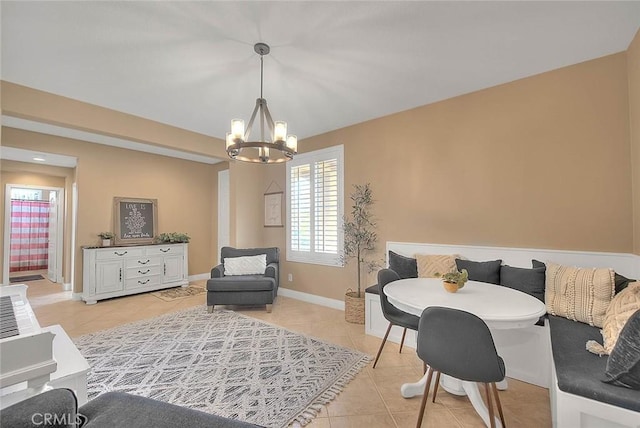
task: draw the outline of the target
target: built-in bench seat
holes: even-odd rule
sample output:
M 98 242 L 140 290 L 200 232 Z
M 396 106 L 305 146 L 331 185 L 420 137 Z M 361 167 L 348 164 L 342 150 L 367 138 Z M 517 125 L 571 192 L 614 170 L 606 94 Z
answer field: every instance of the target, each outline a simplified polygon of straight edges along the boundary
M 603 382 L 607 360 L 607 356 L 599 356 L 586 351 L 584 346 L 588 340 L 602 341 L 602 336 L 599 328 L 564 318 L 550 315 L 549 319 L 552 351 L 557 377 L 558 388 L 562 391 L 638 412 L 640 412 L 640 391 L 608 384 Z
M 542 326 L 538 325 L 516 330 L 492 330 L 497 349 L 507 365 L 507 376 L 548 388 L 554 428 L 640 428 L 640 391 L 607 384 L 601 381 L 604 377 L 607 357 L 589 353 L 586 349 L 586 341 L 593 340 L 602 343 L 600 329 L 583 323 L 549 315 Z M 387 242 L 387 255 L 389 250 L 406 257 L 413 257 L 418 254 L 460 255 L 470 260 L 485 261 L 501 259 L 503 264 L 515 267 L 531 268 L 533 259 L 580 267 L 608 267 L 629 278 L 640 278 L 640 256 L 631 254 L 602 253 L 532 249 Z M 365 289 L 365 333 L 382 337 L 388 324 L 381 312 L 377 285 Z M 393 328 L 388 340 L 399 342 L 399 329 Z M 408 332 L 405 346 L 411 346 L 416 336 Z

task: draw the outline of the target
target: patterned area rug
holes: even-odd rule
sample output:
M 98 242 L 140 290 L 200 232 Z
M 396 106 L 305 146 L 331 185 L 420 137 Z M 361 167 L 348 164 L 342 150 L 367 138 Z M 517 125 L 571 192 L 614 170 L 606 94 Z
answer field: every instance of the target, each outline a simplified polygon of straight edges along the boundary
M 206 292 L 206 289 L 202 286 L 194 285 L 190 285 L 187 287 L 178 287 L 160 291 L 152 292 L 152 295 L 159 298 L 164 301 L 172 301 L 178 299 L 189 297 Z
M 342 389 L 370 360 L 369 355 L 311 338 L 228 310 L 216 310 L 210 314 L 204 306 L 194 308 L 88 335 L 75 339 L 76 345 L 92 366 L 88 377 L 88 393 L 90 399 L 109 391 L 122 391 L 268 427 L 281 427 L 308 423 L 324 405 L 331 401 Z

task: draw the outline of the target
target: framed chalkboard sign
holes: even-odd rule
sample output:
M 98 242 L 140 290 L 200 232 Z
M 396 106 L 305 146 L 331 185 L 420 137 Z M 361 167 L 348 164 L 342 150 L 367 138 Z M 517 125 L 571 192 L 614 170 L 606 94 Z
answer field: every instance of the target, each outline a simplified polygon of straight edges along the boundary
M 144 244 L 151 244 L 157 234 L 157 199 L 143 199 L 135 198 L 115 197 L 114 200 L 115 245 Z

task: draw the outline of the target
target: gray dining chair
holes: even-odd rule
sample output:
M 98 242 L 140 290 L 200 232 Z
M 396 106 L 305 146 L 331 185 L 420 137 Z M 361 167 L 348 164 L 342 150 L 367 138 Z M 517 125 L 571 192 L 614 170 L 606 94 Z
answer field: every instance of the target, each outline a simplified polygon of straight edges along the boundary
M 407 328 L 416 331 L 418 330 L 419 317 L 400 310 L 391 304 L 384 293 L 384 288 L 387 284 L 400 279 L 399 275 L 394 271 L 390 269 L 381 269 L 378 273 L 378 280 L 379 294 L 383 315 L 389 322 L 389 324 L 373 364 L 373 368 L 375 368 L 389 334 L 393 325 L 399 326 L 403 328 L 403 332 L 399 351 L 401 354 Z
M 442 373 L 464 381 L 484 383 L 491 428 L 496 427 L 492 401 L 494 397 L 503 428 L 506 427 L 496 384 L 505 378 L 505 367 L 503 359 L 498 356 L 490 330 L 484 321 L 475 315 L 461 310 L 441 307 L 428 307 L 423 312 L 420 318 L 418 330 L 417 349 L 418 356 L 427 364 L 427 379 L 416 428 L 421 427 L 433 373 L 437 373 L 432 402 L 435 402 L 441 372 Z

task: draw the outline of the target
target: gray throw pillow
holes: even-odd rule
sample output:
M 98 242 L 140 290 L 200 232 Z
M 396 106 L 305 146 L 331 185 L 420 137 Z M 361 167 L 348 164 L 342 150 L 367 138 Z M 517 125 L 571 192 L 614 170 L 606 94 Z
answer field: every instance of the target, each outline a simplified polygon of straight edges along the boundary
M 626 288 L 629 284 L 630 283 L 635 282 L 635 280 L 631 279 L 629 279 L 617 273 L 615 273 L 615 294 L 619 293 L 620 292 Z
M 389 251 L 389 255 L 388 259 L 389 263 L 389 268 L 397 273 L 401 279 L 408 278 L 414 278 L 418 277 L 417 262 L 415 258 L 403 256 L 392 251 Z
M 543 262 L 533 259 L 532 260 L 532 267 L 535 268 L 539 268 L 541 267 L 546 269 L 546 264 Z
M 531 295 L 535 297 L 544 303 L 545 285 L 545 275 L 546 267 L 541 267 L 530 269 L 513 267 L 505 265 L 500 268 L 500 285 L 515 289 Z
M 466 269 L 468 272 L 469 280 L 478 281 L 500 285 L 500 270 L 502 262 L 501 259 L 492 261 L 478 262 L 468 260 L 456 259 L 455 261 L 458 270 Z
M 605 374 L 606 379 L 602 382 L 637 390 L 640 390 L 640 308 L 630 317 L 618 336 L 617 342 L 608 358 Z

